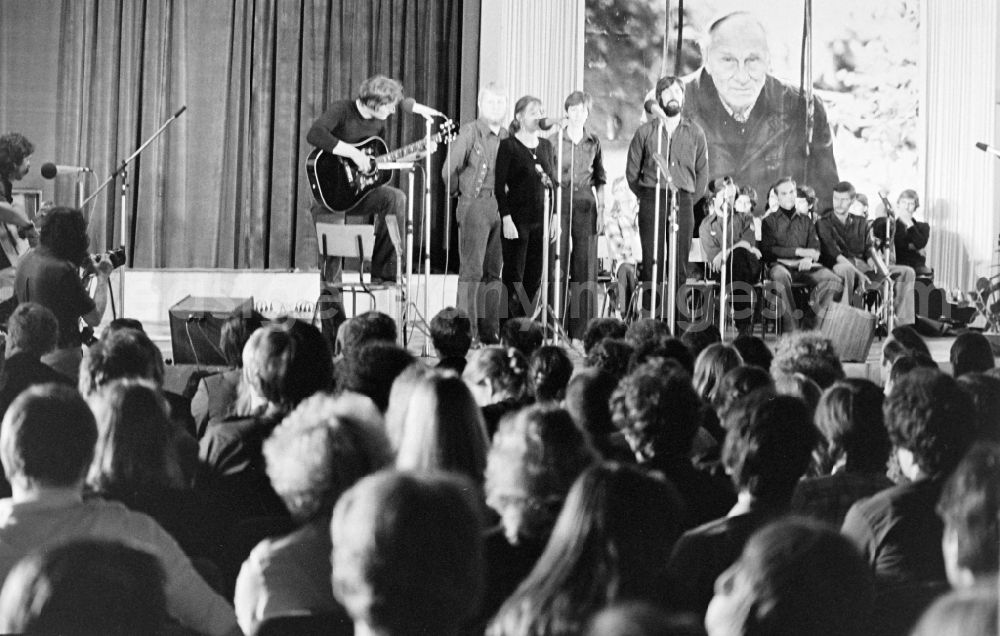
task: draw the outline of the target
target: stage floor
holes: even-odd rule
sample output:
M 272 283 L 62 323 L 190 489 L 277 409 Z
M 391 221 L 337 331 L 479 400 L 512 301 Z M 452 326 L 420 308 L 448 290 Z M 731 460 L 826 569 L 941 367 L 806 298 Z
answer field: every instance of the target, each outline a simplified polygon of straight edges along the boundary
M 152 270 L 132 269 L 125 272 L 125 315 L 142 321 L 147 332 L 164 354 L 165 361 L 173 359 L 169 320 L 169 309 L 187 296 L 205 297 L 253 298 L 255 308 L 268 317 L 289 314 L 307 320 L 311 320 L 319 287 L 319 274 L 315 271 L 276 271 L 215 269 L 209 270 Z M 415 308 L 423 316 L 425 305 L 427 320 L 445 306 L 453 303 L 456 295 L 457 275 L 436 275 L 414 282 L 410 294 L 415 306 L 410 307 L 410 315 L 416 317 Z M 876 339 L 872 344 L 865 362 L 843 363 L 847 376 L 868 378 L 881 384 L 879 363 L 882 340 Z M 945 372 L 950 372 L 949 353 L 955 337 L 926 338 L 933 358 Z M 419 357 L 426 350 L 431 358 L 434 354 L 421 329 L 422 321 L 417 319 L 410 325 L 407 349 Z M 399 322 L 398 304 L 394 292 L 376 292 L 376 306 L 379 310 L 395 314 Z M 579 364 L 582 358 L 582 345 L 578 342 L 570 350 L 570 356 Z M 361 313 L 369 308 L 368 303 L 362 300 L 356 310 Z M 774 334 L 768 334 L 764 340 L 773 347 L 776 341 Z M 112 277 L 113 290 L 118 294 L 118 274 Z M 348 315 L 355 311 L 348 302 Z M 104 320 L 111 320 L 110 308 Z

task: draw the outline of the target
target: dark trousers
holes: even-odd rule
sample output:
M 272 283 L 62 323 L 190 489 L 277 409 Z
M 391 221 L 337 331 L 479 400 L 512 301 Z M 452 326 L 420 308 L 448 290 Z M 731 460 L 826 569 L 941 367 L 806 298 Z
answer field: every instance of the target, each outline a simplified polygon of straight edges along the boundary
M 485 342 L 497 342 L 499 335 L 499 304 L 502 293 L 500 278 L 503 261 L 501 245 L 502 228 L 496 199 L 491 195 L 483 198 L 460 197 L 456 210 L 458 228 L 460 263 L 458 285 L 457 307 L 468 314 L 474 333 Z
M 314 202 L 311 210 L 314 222 L 336 223 L 355 222 L 359 220 L 373 220 L 375 228 L 375 238 L 371 260 L 371 276 L 385 280 L 395 280 L 396 271 L 396 240 L 404 240 L 407 213 L 406 196 L 401 190 L 390 186 L 382 186 L 371 191 L 357 206 L 346 212 L 333 212 Z M 320 253 L 319 264 L 321 275 L 318 314 L 321 320 L 322 332 L 329 340 L 333 349 L 337 331 L 346 318 L 341 291 L 338 286 L 342 281 L 341 258 L 324 258 Z M 390 232 L 386 218 L 392 218 L 396 227 Z M 400 241 L 399 250 L 403 249 Z M 398 238 L 392 237 L 393 232 Z
M 567 187 L 563 191 L 560 243 L 562 323 L 572 338 L 582 339 L 589 320 L 596 316 L 598 303 L 597 276 L 598 269 L 597 248 L 598 229 L 596 200 L 590 190 L 573 193 Z M 555 256 L 553 248 L 550 260 L 550 279 L 554 281 L 554 262 Z M 554 298 L 554 288 L 549 293 Z
M 643 254 L 640 280 L 646 283 L 652 281 L 653 265 L 653 249 L 654 241 L 658 242 L 657 271 L 657 279 L 662 287 L 666 282 L 665 276 L 666 266 L 670 257 L 667 229 L 667 221 L 669 213 L 665 188 L 660 190 L 660 211 L 658 228 L 654 228 L 656 193 L 655 188 L 642 188 L 638 197 L 639 205 L 638 221 L 641 245 Z M 678 291 L 687 280 L 688 260 L 694 225 L 693 194 L 683 191 L 677 191 L 677 220 L 678 224 L 677 243 L 678 252 L 676 277 Z M 663 294 L 658 293 L 658 299 L 663 299 Z
M 503 270 L 502 276 L 507 298 L 507 312 L 501 311 L 501 318 L 529 316 L 533 313 L 533 301 L 539 289 L 541 280 L 543 260 L 544 234 L 541 222 L 518 226 L 518 239 L 502 239 Z
M 729 301 L 732 307 L 732 312 L 734 323 L 738 329 L 747 327 L 751 324 L 753 309 L 754 286 L 760 279 L 762 265 L 759 259 L 749 250 L 739 248 L 730 253 L 727 265 L 727 284 Z M 713 275 L 713 280 L 720 281 L 720 274 L 716 271 Z

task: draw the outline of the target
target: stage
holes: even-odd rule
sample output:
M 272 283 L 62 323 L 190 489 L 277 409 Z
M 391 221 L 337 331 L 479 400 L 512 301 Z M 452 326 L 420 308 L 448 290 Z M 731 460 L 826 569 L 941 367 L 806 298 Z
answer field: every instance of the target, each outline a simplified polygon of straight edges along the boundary
M 187 296 L 217 298 L 253 298 L 254 307 L 268 318 L 289 315 L 305 320 L 312 319 L 319 287 L 318 271 L 213 270 L 172 270 L 130 269 L 125 272 L 125 310 L 127 316 L 141 321 L 147 332 L 163 353 L 165 360 L 173 361 L 169 319 L 169 309 Z M 427 320 L 444 307 L 455 303 L 457 275 L 432 274 L 427 282 Z M 872 342 L 866 362 L 844 362 L 844 368 L 849 377 L 864 377 L 881 384 L 879 363 L 882 340 L 877 339 Z M 949 353 L 954 337 L 926 338 L 933 358 L 945 372 L 950 372 Z M 400 318 L 396 294 L 391 291 L 375 292 L 377 309 Z M 408 333 L 408 350 L 415 355 L 420 356 L 427 340 L 417 325 L 411 323 Z M 422 278 L 409 294 L 422 314 L 424 307 L 424 284 Z M 368 301 L 361 296 L 355 309 L 348 300 L 345 307 L 348 315 L 369 310 Z M 569 352 L 575 363 L 582 364 L 582 347 L 578 344 Z M 118 273 L 112 276 L 113 292 L 118 293 Z M 777 339 L 770 332 L 764 340 L 773 347 Z M 427 342 L 428 355 L 433 357 L 433 351 Z M 110 307 L 104 321 L 112 318 Z M 410 316 L 416 316 L 411 305 Z

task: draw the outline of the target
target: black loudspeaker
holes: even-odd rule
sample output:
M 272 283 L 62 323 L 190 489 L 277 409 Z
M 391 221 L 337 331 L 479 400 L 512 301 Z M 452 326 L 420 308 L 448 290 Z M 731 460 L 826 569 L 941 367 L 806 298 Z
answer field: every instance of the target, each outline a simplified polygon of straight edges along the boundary
M 226 366 L 226 361 L 219 345 L 221 328 L 227 319 L 233 316 L 250 316 L 253 310 L 253 298 L 203 297 L 187 296 L 170 308 L 169 313 L 173 359 L 174 364 L 192 364 L 212 366 Z

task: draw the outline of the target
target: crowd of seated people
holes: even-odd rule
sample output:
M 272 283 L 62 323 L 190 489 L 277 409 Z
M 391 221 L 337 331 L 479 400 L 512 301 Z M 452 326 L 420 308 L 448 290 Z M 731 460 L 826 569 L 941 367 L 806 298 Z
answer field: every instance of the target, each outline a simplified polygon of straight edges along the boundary
M 674 339 L 659 320 L 596 319 L 585 332 L 588 350 L 582 359 L 544 340 L 530 322 L 504 328 L 503 345 L 469 350 L 471 324 L 463 312 L 449 307 L 431 322 L 438 359 L 417 359 L 397 344 L 397 325 L 386 315 L 369 311 L 343 323 L 334 353 L 316 326 L 289 318 L 235 325 L 223 336 L 243 345 L 226 381 L 191 383 L 207 397 L 196 404 L 165 392 L 163 357 L 138 325 L 118 324 L 86 351 L 77 383 L 36 372 L 9 402 L 0 425 L 0 462 L 10 490 L 0 507 L 0 631 L 32 634 L 83 633 L 559 635 L 582 634 L 777 634 L 814 635 L 995 634 L 1000 506 L 1000 381 L 983 341 L 972 335 L 955 340 L 948 375 L 930 357 L 927 346 L 911 327 L 899 326 L 882 345 L 884 386 L 847 376 L 829 340 L 813 331 L 786 332 L 772 349 L 751 334 L 724 345 L 717 329 Z M 11 360 L 28 369 L 56 340 L 52 317 L 29 303 L 12 316 Z

